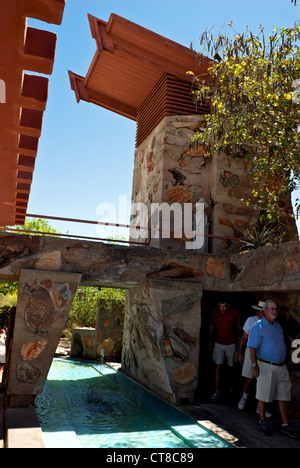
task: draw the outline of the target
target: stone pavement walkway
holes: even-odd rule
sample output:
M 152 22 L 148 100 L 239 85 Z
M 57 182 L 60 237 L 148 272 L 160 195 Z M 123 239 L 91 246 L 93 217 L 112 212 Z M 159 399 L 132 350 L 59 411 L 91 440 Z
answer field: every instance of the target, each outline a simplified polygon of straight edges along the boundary
M 250 409 L 243 411 L 238 410 L 236 404 L 222 403 L 209 403 L 211 402 L 194 405 L 182 405 L 178 408 L 210 430 L 216 433 L 236 447 L 247 448 L 300 448 L 300 439 L 296 440 L 283 435 L 279 431 L 280 421 L 279 415 L 274 412 L 274 416 L 268 420 L 268 424 L 271 430 L 271 436 L 263 436 L 256 428 L 258 421 L 258 416 L 254 410 Z M 290 419 L 290 423 L 293 429 L 300 433 L 300 420 Z

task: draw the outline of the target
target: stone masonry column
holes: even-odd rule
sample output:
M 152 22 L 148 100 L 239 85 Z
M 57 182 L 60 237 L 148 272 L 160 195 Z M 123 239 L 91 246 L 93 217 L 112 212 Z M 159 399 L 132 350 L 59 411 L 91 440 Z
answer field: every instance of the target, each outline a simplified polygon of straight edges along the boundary
M 215 154 L 213 158 L 206 158 L 204 144 L 193 144 L 192 139 L 205 123 L 205 115 L 191 115 L 173 116 L 165 117 L 140 145 L 136 148 L 133 182 L 132 203 L 141 203 L 147 207 L 148 217 L 148 227 L 152 229 L 151 235 L 147 236 L 144 230 L 131 231 L 131 235 L 141 241 L 150 240 L 153 247 L 177 250 L 183 250 L 186 246 L 186 239 L 184 235 L 180 239 L 172 234 L 164 238 L 165 228 L 159 212 L 154 209 L 155 204 L 172 206 L 179 205 L 183 214 L 188 204 L 192 206 L 194 224 L 197 203 L 203 203 L 205 212 L 204 230 L 203 234 L 210 234 L 218 237 L 212 239 L 207 236 L 204 237 L 204 244 L 199 251 L 221 254 L 228 254 L 239 250 L 241 243 L 232 239 L 241 237 L 240 228 L 252 228 L 257 222 L 257 213 L 252 212 L 240 199 L 247 198 L 253 187 L 248 172 L 248 167 L 242 155 L 238 155 L 233 159 L 229 160 L 226 154 Z M 131 224 L 147 224 L 138 217 L 141 213 L 137 210 L 136 216 L 132 219 Z M 157 232 L 153 229 L 157 224 L 164 232 Z M 169 219 L 169 213 L 165 210 L 164 217 Z M 186 226 L 187 232 L 195 227 Z M 169 212 L 172 220 L 173 211 Z
M 187 400 L 192 403 L 195 391 L 198 385 L 199 341 L 200 335 L 202 286 L 198 283 L 161 280 L 151 280 L 146 287 L 129 289 L 125 317 L 123 343 L 122 368 L 124 372 L 169 402 L 177 404 L 181 401 Z
M 131 221 L 131 225 L 143 226 L 148 223 L 149 231 L 132 229 L 130 233 L 131 238 L 140 241 L 150 240 L 153 247 L 177 250 L 183 250 L 185 242 L 184 234 L 180 237 L 176 237 L 173 232 L 169 233 L 167 227 L 170 224 L 171 232 L 174 228 L 172 211 L 162 214 L 161 208 L 165 205 L 173 206 L 177 205 L 181 210 L 183 221 L 184 205 L 188 204 L 192 206 L 193 216 L 195 216 L 196 203 L 201 202 L 208 206 L 210 199 L 210 169 L 206 164 L 202 145 L 193 147 L 191 139 L 204 121 L 204 115 L 184 115 L 180 116 L 169 116 L 164 118 L 136 149 L 133 179 L 132 198 L 132 203 L 137 205 L 137 210 Z M 146 208 L 145 212 L 148 217 L 145 222 L 145 216 L 139 207 L 141 203 Z M 187 230 L 191 230 L 193 226 L 186 226 Z M 170 223 L 166 218 L 171 219 Z M 166 227 L 163 222 L 167 223 Z
M 194 224 L 196 219 L 196 205 L 203 202 L 205 215 L 204 226 L 204 245 L 198 251 L 202 253 L 208 252 L 221 255 L 238 252 L 242 245 L 239 239 L 243 234 L 244 229 L 252 229 L 257 225 L 259 213 L 248 207 L 242 200 L 248 200 L 254 187 L 252 179 L 248 172 L 249 164 L 241 153 L 236 153 L 229 158 L 225 153 L 215 153 L 212 158 L 206 158 L 204 145 L 192 143 L 192 139 L 198 130 L 205 125 L 205 115 L 177 115 L 165 117 L 142 142 L 136 149 L 133 179 L 132 203 L 136 205 L 136 212 L 132 215 L 131 226 L 148 227 L 150 231 L 131 229 L 131 240 L 150 241 L 151 246 L 162 249 L 183 250 L 187 247 L 186 240 L 192 240 L 187 234 L 196 227 L 186 226 L 187 236 L 178 237 L 168 230 L 168 225 L 174 230 L 172 219 L 174 212 L 171 208 L 177 206 L 182 214 L 188 206 L 192 207 Z M 288 231 L 288 239 L 297 241 L 298 237 L 295 221 L 282 219 Z M 291 198 L 281 201 L 287 214 L 291 211 Z M 169 213 L 165 206 L 170 208 Z
M 22 270 L 20 276 L 18 300 L 13 332 L 12 337 L 8 344 L 6 369 L 4 375 L 4 384 L 6 391 L 7 407 L 17 407 L 28 406 L 34 402 L 36 396 L 41 393 L 69 312 L 76 290 L 81 279 L 81 274 L 55 272 L 36 270 Z

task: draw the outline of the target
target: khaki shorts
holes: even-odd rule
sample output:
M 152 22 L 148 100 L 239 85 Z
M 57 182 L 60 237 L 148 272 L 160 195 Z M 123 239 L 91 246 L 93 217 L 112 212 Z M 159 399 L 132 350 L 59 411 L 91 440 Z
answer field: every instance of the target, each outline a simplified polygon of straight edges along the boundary
M 229 367 L 233 367 L 235 361 L 236 351 L 236 346 L 235 344 L 227 345 L 223 345 L 215 342 L 213 350 L 212 358 L 215 364 L 222 364 L 226 361 Z
M 254 378 L 252 372 L 252 363 L 250 353 L 250 349 L 247 345 L 244 356 L 244 360 L 242 370 L 242 376 L 249 379 L 253 379 Z
M 291 383 L 288 371 L 286 365 L 281 366 L 277 366 L 270 364 L 264 362 L 258 361 L 259 371 L 260 369 L 260 374 L 257 380 L 256 393 L 256 399 L 269 403 L 275 400 L 284 401 L 291 401 Z

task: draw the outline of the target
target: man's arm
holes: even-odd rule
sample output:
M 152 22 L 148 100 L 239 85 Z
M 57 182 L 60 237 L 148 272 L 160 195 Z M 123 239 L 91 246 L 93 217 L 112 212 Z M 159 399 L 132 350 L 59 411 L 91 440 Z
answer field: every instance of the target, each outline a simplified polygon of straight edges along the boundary
M 253 376 L 257 379 L 259 375 L 259 368 L 257 362 L 257 355 L 256 348 L 250 347 L 250 353 L 252 364 L 252 372 Z
M 212 320 L 210 321 L 209 330 L 209 337 L 208 346 L 208 350 L 211 351 L 213 347 L 213 342 L 214 328 L 214 324 Z
M 244 332 L 241 338 L 239 346 L 238 361 L 241 365 L 243 363 L 244 359 L 244 351 L 246 347 L 248 338 L 248 334 L 245 332 Z

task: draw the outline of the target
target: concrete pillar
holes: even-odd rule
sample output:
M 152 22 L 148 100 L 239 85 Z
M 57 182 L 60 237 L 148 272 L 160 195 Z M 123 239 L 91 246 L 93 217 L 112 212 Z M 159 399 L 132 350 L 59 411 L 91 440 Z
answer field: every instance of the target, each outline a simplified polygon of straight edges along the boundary
M 35 398 L 42 390 L 65 324 L 67 320 L 69 311 L 79 283 L 81 279 L 81 274 L 34 270 L 22 270 L 20 276 L 18 300 L 14 325 L 13 334 L 8 344 L 6 369 L 4 373 L 4 385 L 6 389 L 7 403 L 8 407 L 19 407 L 31 405 Z
M 146 287 L 128 289 L 128 298 L 125 315 L 122 362 L 123 371 L 168 401 L 177 404 L 184 400 L 193 401 L 195 391 L 198 385 L 199 343 L 200 335 L 202 286 L 198 283 L 161 280 L 151 280 Z

